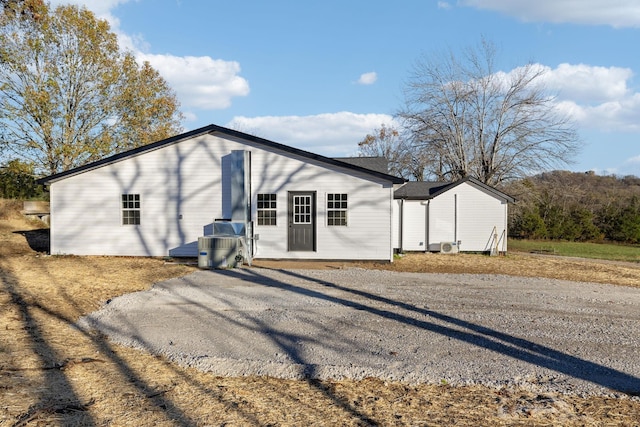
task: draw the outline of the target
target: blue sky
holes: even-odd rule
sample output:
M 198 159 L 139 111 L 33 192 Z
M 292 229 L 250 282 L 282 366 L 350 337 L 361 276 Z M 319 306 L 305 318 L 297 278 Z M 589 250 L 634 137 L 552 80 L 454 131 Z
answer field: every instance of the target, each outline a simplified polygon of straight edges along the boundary
M 51 4 L 80 3 L 110 22 L 122 46 L 132 50 L 140 60 L 149 60 L 176 91 L 186 118 L 184 125 L 187 130 L 213 123 L 233 128 L 327 156 L 356 155 L 358 141 L 383 124 L 392 124 L 393 115 L 403 104 L 403 86 L 414 63 L 422 56 L 450 50 L 456 52 L 479 43 L 483 36 L 499 47 L 499 68 L 505 72 L 532 61 L 546 68 L 546 83 L 558 96 L 558 107 L 574 117 L 584 148 L 566 169 L 577 171 L 593 170 L 600 174 L 640 175 L 640 2 L 636 0 L 406 0 L 387 1 L 353 0 L 251 0 L 239 1 L 195 0 L 54 0 Z

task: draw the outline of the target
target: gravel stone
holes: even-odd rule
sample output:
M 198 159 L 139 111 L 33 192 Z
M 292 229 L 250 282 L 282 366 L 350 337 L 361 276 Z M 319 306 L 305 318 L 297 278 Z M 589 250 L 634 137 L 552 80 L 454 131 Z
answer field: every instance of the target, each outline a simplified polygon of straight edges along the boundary
M 516 386 L 542 392 L 559 392 L 586 395 L 640 396 L 640 288 L 544 279 L 489 275 L 403 273 L 362 269 L 308 270 L 280 270 L 242 268 L 230 270 L 199 271 L 187 276 L 158 283 L 152 289 L 115 298 L 99 310 L 80 320 L 79 327 L 97 329 L 115 342 L 164 356 L 176 363 L 224 376 L 261 375 L 293 379 L 359 379 L 370 377 L 403 382 L 461 385 Z

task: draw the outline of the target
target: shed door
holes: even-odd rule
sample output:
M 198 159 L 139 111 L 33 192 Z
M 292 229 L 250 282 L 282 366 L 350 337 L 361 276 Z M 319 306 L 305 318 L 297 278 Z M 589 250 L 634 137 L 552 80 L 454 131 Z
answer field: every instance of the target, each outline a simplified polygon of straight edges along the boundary
M 316 192 L 289 192 L 288 201 L 288 221 L 289 225 L 288 234 L 288 251 L 314 251 L 316 248 L 315 244 L 316 202 Z

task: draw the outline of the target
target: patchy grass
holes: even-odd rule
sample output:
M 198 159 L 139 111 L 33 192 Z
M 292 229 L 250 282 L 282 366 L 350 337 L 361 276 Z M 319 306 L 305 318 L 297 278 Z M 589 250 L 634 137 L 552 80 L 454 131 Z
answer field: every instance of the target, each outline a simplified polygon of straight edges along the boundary
M 635 287 L 640 287 L 640 264 L 601 260 L 594 260 L 583 258 L 568 258 L 556 256 L 536 255 L 520 253 L 510 253 L 506 256 L 491 256 L 475 254 L 468 254 L 446 255 L 434 253 L 409 253 L 392 263 L 360 264 L 361 267 L 410 272 L 494 274 L 530 277 L 543 277 L 564 280 L 612 284 Z
M 618 261 L 636 262 L 640 263 L 640 245 L 630 245 L 599 243 L 559 241 L 539 240 L 530 240 L 510 239 L 508 243 L 509 251 L 514 252 L 522 252 L 546 254 L 563 256 Z
M 167 426 L 223 425 L 228 426 L 264 425 L 283 426 L 316 425 L 356 426 L 451 425 L 539 426 L 636 425 L 640 415 L 640 402 L 629 398 L 585 397 L 552 393 L 540 394 L 518 388 L 454 387 L 444 383 L 431 385 L 408 385 L 374 379 L 333 381 L 284 380 L 267 377 L 218 377 L 192 369 L 182 368 L 161 357 L 111 343 L 102 335 L 79 330 L 73 326 L 80 316 L 87 314 L 117 295 L 147 289 L 155 282 L 189 273 L 193 268 L 147 258 L 47 256 L 37 252 L 28 241 L 37 226 L 8 211 L 7 219 L 0 220 L 0 392 L 0 425 L 20 426 L 53 425 L 144 425 Z M 603 272 L 603 281 L 617 266 L 526 255 L 506 256 L 412 254 L 385 265 L 402 271 L 512 273 L 542 276 L 560 271 L 573 272 L 580 280 Z M 341 263 L 274 263 L 271 267 L 342 268 L 355 264 Z M 639 267 L 623 270 L 629 281 L 640 283 Z M 618 269 L 612 279 L 621 275 Z M 381 266 L 362 264 L 371 268 Z
M 10 199 L 0 199 L 0 220 L 4 220 L 15 219 L 20 217 L 20 210 L 22 209 L 23 203 L 22 201 Z

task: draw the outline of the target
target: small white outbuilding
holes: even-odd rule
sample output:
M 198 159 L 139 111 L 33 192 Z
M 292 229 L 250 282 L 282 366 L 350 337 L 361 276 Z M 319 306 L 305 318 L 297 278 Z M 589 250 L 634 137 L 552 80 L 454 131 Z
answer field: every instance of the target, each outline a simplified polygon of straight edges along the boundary
M 502 253 L 507 252 L 507 236 L 508 204 L 515 202 L 512 197 L 471 177 L 451 183 L 433 182 L 408 182 L 398 187 L 394 193 L 393 235 L 394 249 L 399 252 L 408 251 L 424 251 L 452 253 L 463 251 L 471 252 Z

